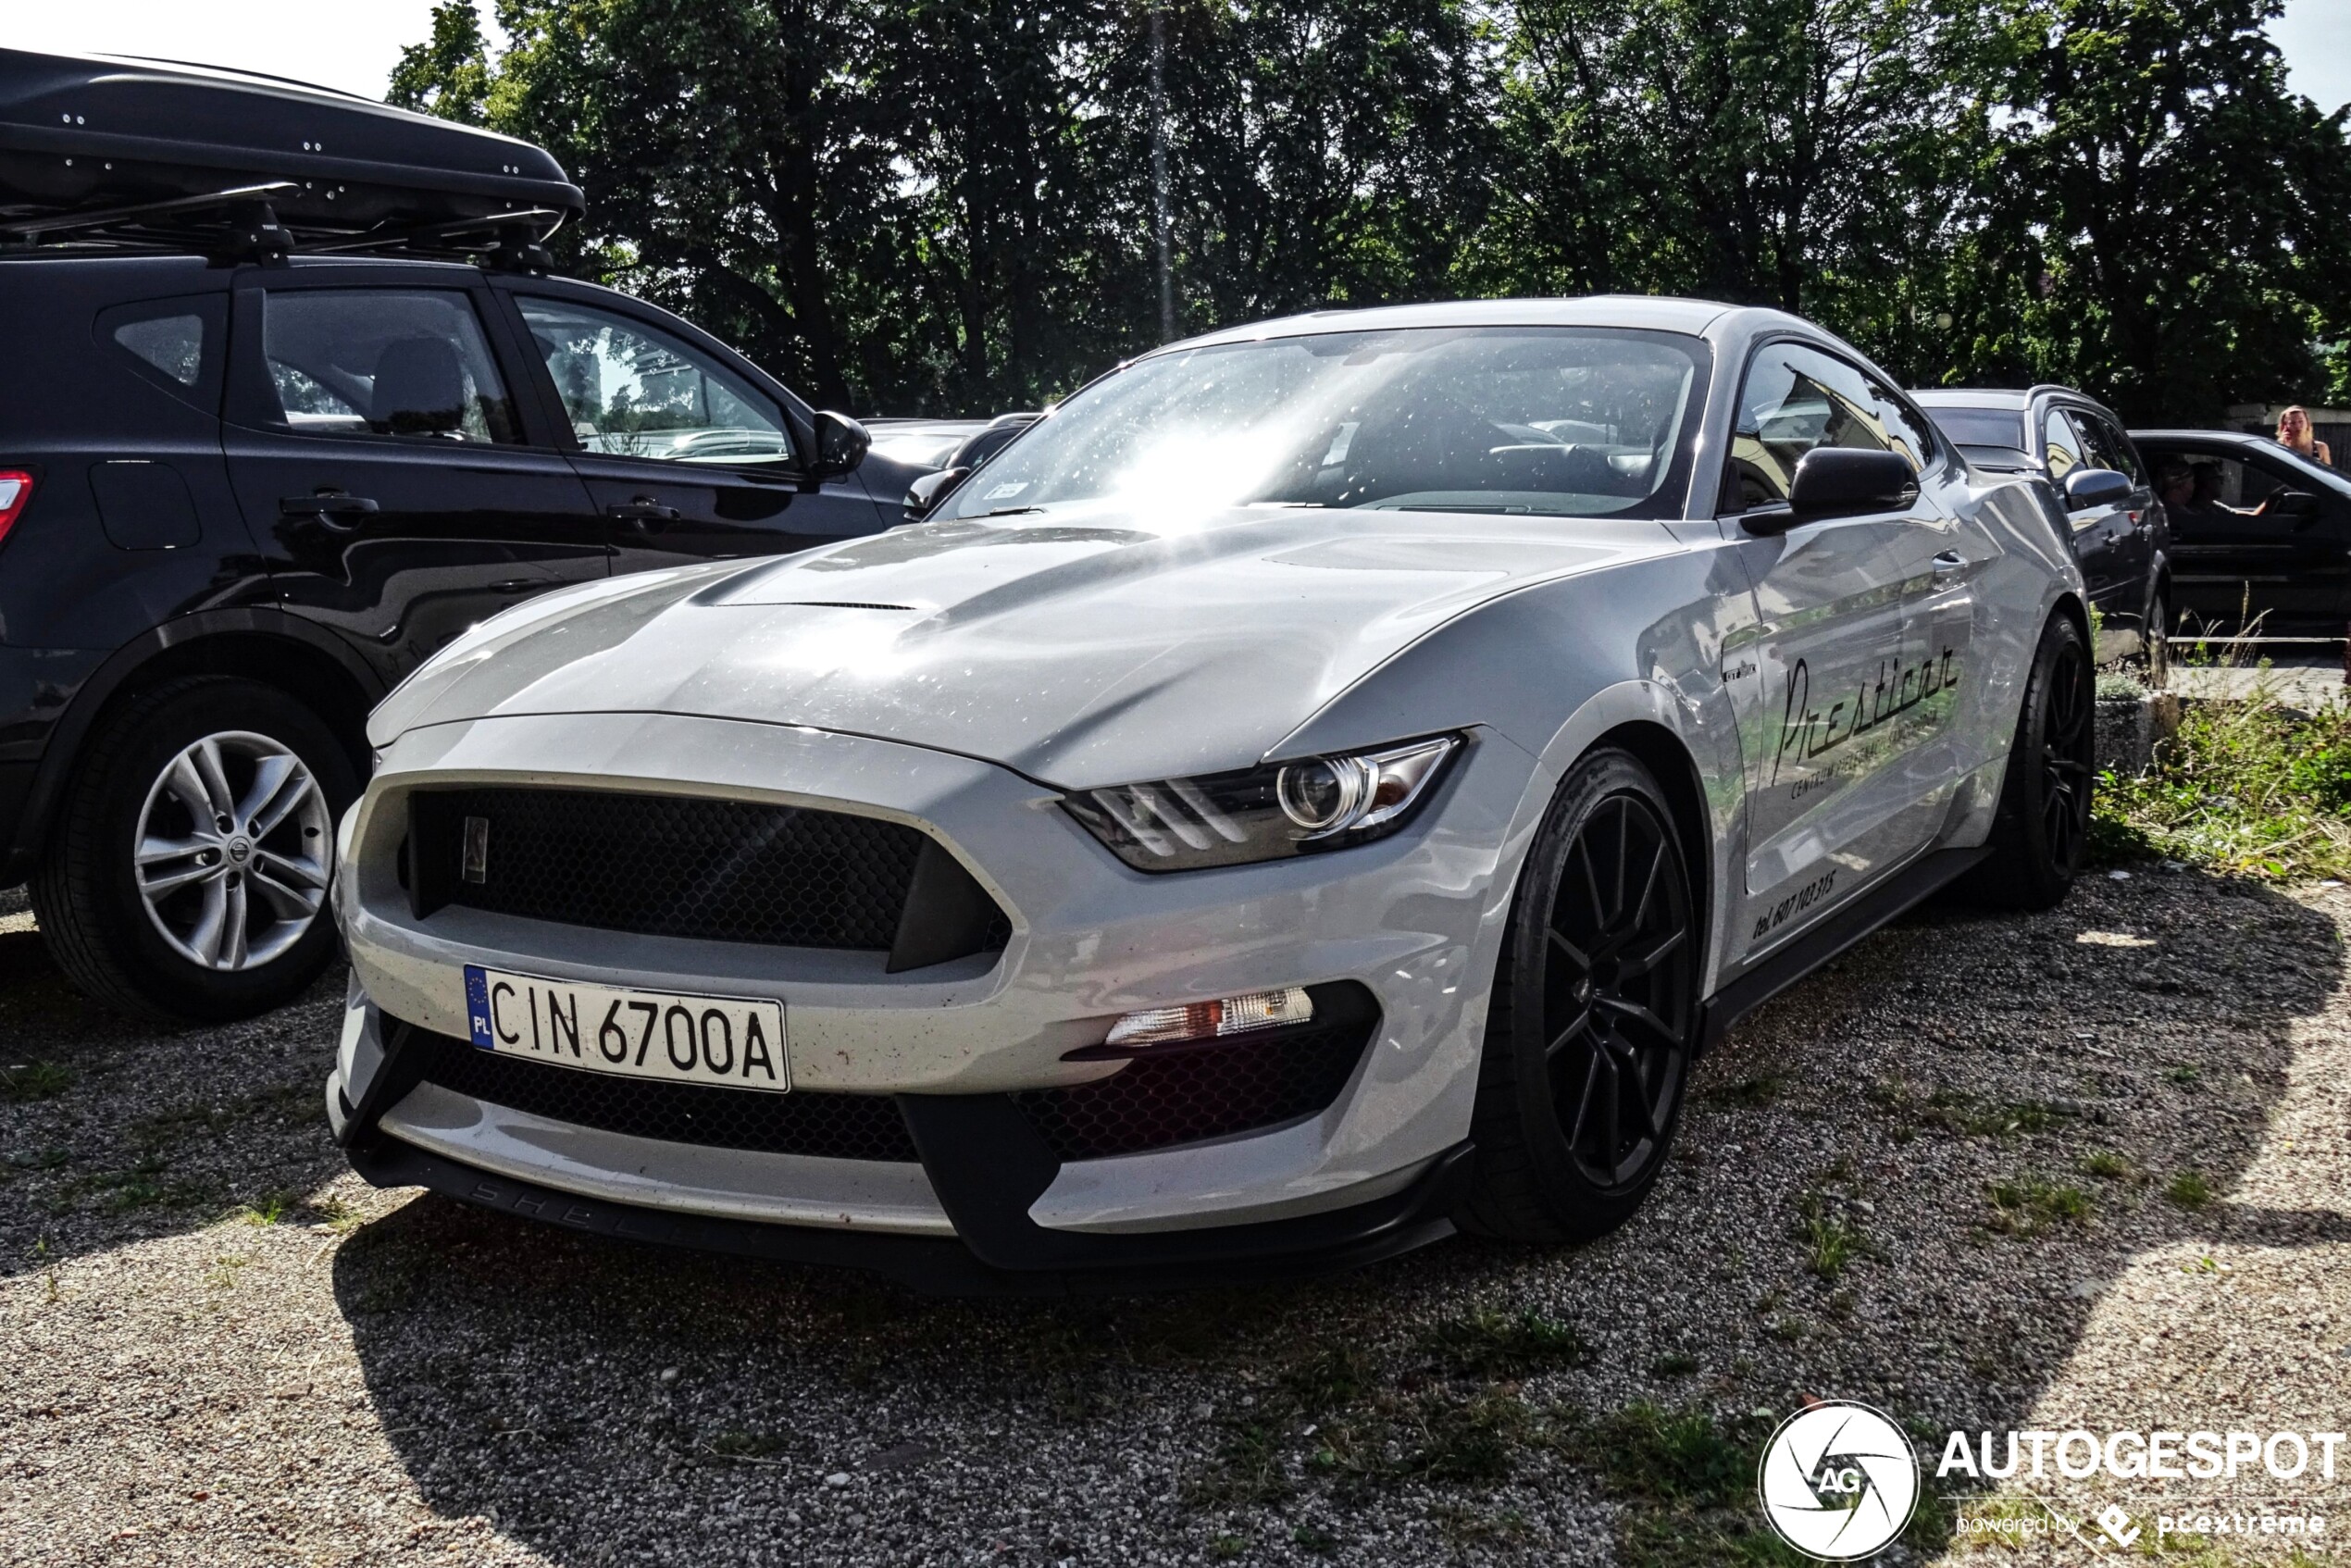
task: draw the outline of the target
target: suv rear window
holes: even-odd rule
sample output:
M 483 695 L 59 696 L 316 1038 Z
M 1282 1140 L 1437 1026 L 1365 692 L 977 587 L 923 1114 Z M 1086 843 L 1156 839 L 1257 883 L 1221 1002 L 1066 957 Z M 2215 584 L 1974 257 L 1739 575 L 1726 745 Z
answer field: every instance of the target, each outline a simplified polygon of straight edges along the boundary
M 101 311 L 95 321 L 95 337 L 114 356 L 143 378 L 188 400 L 209 407 L 216 400 L 219 359 L 225 324 L 224 304 L 219 294 L 136 302 Z
M 296 432 L 342 436 L 417 438 L 461 442 L 512 443 L 518 440 L 513 410 L 469 296 L 456 290 L 272 290 L 264 307 L 263 347 L 283 424 Z
M 2019 411 L 1975 407 L 1934 406 L 1927 410 L 1930 419 L 1957 445 L 2023 450 L 2025 446 L 2023 416 Z

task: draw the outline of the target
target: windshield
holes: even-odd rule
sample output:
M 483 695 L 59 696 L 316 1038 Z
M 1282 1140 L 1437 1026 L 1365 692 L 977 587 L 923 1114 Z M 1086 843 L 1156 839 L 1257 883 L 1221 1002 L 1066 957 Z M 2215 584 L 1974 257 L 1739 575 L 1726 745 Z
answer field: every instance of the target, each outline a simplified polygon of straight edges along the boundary
M 943 516 L 969 517 L 1111 497 L 1145 512 L 1246 504 L 1595 516 L 1679 517 L 1709 355 L 1700 340 L 1674 334 L 1595 329 L 1511 327 L 1341 332 L 1222 344 L 1151 356 L 1099 381 L 1028 431 L 960 489 Z

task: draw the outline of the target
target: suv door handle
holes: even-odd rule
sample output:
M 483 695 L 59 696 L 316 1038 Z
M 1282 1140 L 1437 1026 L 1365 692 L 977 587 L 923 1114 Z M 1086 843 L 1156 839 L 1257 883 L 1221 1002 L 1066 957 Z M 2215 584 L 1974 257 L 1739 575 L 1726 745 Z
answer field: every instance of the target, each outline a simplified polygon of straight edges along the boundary
M 641 529 L 653 523 L 673 523 L 680 519 L 681 512 L 677 507 L 661 504 L 649 497 L 639 496 L 628 503 L 612 506 L 607 513 L 614 519 L 637 526 Z
M 362 517 L 378 513 L 379 504 L 373 499 L 351 495 L 340 491 L 327 491 L 305 496 L 280 498 L 280 516 L 291 519 L 314 518 L 326 528 L 338 531 L 348 531 L 356 528 Z
M 1938 578 L 1947 577 L 1961 569 L 1966 564 L 1962 556 L 1955 551 L 1946 551 L 1933 557 L 1934 575 Z

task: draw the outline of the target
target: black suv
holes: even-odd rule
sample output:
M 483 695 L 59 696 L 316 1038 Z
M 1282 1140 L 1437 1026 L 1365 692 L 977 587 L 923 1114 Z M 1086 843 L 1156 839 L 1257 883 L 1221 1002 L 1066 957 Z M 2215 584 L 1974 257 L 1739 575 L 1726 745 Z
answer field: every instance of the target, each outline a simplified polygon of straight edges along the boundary
M 466 627 L 533 595 L 622 572 L 792 551 L 889 527 L 920 465 L 874 457 L 857 423 L 813 409 L 741 356 L 677 317 L 618 293 L 542 274 L 536 241 L 560 214 L 485 197 L 467 214 L 392 212 L 310 229 L 351 251 L 376 235 L 398 255 L 303 255 L 317 188 L 295 181 L 256 187 L 213 168 L 162 178 L 230 186 L 206 197 L 105 207 L 103 193 L 43 191 L 44 169 L 11 134 L 8 67 L 46 58 L 0 54 L 0 329 L 11 371 L 0 383 L 0 888 L 28 880 L 42 929 L 68 976 L 107 1002 L 154 1017 L 212 1020 L 272 1006 L 315 978 L 337 940 L 324 909 L 337 818 L 368 772 L 363 718 L 391 687 Z M 465 249 L 466 225 L 505 265 L 418 258 L 417 251 Z M 329 107 L 406 132 L 411 118 L 355 100 Z M 556 170 L 538 149 L 483 135 L 510 173 L 527 152 Z M 422 121 L 439 138 L 482 134 Z
M 2025 391 L 1937 389 L 1912 393 L 1933 422 L 1977 466 L 1996 471 L 2034 472 L 2045 476 L 2059 492 L 2069 519 L 2073 544 L 2099 621 L 2098 661 L 2142 656 L 2159 685 L 2168 665 L 2168 637 L 2178 603 L 2172 598 L 2170 527 L 2164 507 L 2151 483 L 2147 466 L 2114 413 L 2075 389 L 2040 384 Z

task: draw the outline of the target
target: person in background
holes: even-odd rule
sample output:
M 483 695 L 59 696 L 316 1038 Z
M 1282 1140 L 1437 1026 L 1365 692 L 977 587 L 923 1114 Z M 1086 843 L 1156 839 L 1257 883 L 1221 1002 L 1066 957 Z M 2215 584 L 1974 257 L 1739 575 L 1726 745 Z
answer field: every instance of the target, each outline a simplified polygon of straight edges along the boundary
M 2332 456 L 2327 443 L 2317 440 L 2307 409 L 2299 404 L 2285 408 L 2279 417 L 2275 436 L 2278 442 L 2304 457 L 2331 467 Z
M 2186 464 L 2176 461 L 2165 462 L 2158 475 L 2158 494 L 2168 514 L 2178 515 L 2188 511 L 2195 490 L 2195 475 Z

